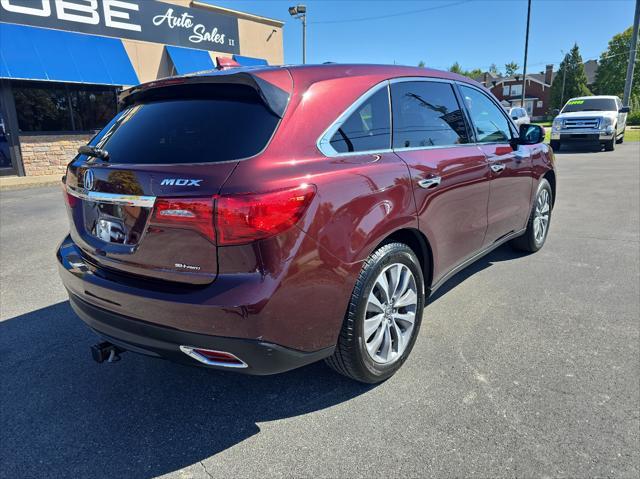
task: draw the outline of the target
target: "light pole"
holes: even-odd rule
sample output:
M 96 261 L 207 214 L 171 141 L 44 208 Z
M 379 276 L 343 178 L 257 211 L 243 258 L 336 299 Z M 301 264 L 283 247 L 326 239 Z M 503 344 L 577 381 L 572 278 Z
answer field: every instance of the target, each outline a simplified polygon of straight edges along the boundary
M 306 14 L 307 10 L 305 5 L 297 5 L 295 6 L 289 7 L 288 11 L 290 15 L 297 19 L 302 19 L 302 63 L 305 64 L 306 62 Z
M 525 103 L 526 89 L 526 74 L 527 64 L 528 48 L 529 34 L 530 18 L 531 4 L 531 0 L 528 1 L 527 23 L 526 28 L 525 49 L 523 70 L 522 91 L 522 98 L 521 103 L 522 107 L 526 109 Z M 533 108 L 532 111 L 533 114 Z

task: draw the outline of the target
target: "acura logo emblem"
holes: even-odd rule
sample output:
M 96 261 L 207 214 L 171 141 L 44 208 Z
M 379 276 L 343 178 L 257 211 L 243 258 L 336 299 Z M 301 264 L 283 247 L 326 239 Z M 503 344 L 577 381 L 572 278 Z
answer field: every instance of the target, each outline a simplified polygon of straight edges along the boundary
M 88 191 L 93 189 L 94 183 L 94 174 L 92 170 L 88 168 L 85 172 L 84 177 L 84 188 Z

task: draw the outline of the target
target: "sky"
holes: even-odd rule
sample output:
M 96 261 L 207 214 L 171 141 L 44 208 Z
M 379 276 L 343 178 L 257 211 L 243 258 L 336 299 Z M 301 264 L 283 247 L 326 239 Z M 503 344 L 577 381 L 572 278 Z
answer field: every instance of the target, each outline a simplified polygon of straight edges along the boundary
M 342 62 L 417 65 L 422 59 L 429 68 L 446 69 L 457 61 L 464 69 L 480 68 L 486 71 L 493 62 L 503 71 L 504 64 L 513 61 L 523 66 L 527 5 L 526 0 L 372 0 L 362 1 L 340 0 L 307 0 L 308 19 L 307 34 L 307 63 Z M 528 72 L 542 71 L 547 63 L 559 64 L 566 52 L 577 42 L 584 61 L 597 58 L 605 50 L 611 37 L 632 25 L 634 12 L 634 0 L 532 0 Z M 284 32 L 285 64 L 302 63 L 302 23 L 289 16 L 288 9 L 295 1 L 267 0 L 205 0 L 217 5 L 285 21 Z

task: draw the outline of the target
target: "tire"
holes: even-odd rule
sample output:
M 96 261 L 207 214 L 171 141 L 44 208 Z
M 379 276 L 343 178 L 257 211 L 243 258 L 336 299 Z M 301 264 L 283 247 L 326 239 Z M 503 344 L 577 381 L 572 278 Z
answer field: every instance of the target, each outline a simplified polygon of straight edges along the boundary
M 607 151 L 614 151 L 615 149 L 616 140 L 615 135 L 614 135 L 611 140 L 608 141 L 604 143 L 604 150 Z
M 560 141 L 556 140 L 551 140 L 550 143 L 550 145 L 552 149 L 555 152 L 559 151 L 561 147 L 561 145 Z
M 535 252 L 539 250 L 543 247 L 548 235 L 553 207 L 553 195 L 551 187 L 547 180 L 544 177 L 540 182 L 535 197 L 525 233 L 521 236 L 511 241 L 511 245 L 518 250 L 528 252 Z M 547 206 L 546 223 L 544 226 L 544 231 L 540 237 L 539 230 L 541 220 L 539 215 L 543 212 L 539 208 L 540 203 L 543 199 L 546 193 L 546 202 Z M 535 226 L 538 222 L 538 227 Z
M 425 302 L 423 273 L 418 259 L 413 251 L 403 243 L 393 242 L 383 245 L 371 254 L 364 264 L 355 285 L 333 355 L 325 360 L 330 367 L 339 373 L 357 381 L 373 384 L 386 380 L 398 370 L 410 354 L 419 332 Z M 408 278 L 406 291 L 393 302 L 385 303 L 378 301 L 382 308 L 378 308 L 369 298 L 372 294 L 377 301 L 384 289 L 378 281 L 383 275 L 391 285 L 395 277 L 400 276 L 400 289 L 404 284 L 404 280 Z M 415 294 L 415 305 L 394 307 L 400 304 L 400 299 L 404 298 L 403 304 L 413 300 L 413 296 L 409 294 L 412 287 Z M 413 322 L 410 328 L 410 321 L 399 317 L 410 318 L 413 312 Z M 374 344 L 383 335 L 379 348 Z M 377 327 L 371 327 L 377 323 L 377 316 L 382 316 Z M 365 318 L 371 318 L 366 320 L 368 326 L 365 330 Z

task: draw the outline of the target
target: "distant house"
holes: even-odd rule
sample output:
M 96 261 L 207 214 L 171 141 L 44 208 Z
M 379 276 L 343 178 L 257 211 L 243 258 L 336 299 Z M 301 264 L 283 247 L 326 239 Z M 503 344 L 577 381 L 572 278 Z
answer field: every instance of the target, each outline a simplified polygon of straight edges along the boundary
M 531 118 L 535 120 L 542 119 L 548 114 L 550 98 L 550 94 L 551 84 L 554 78 L 553 65 L 547 65 L 544 72 L 528 74 L 526 75 L 525 90 L 525 102 L 524 107 Z M 523 86 L 521 74 L 515 74 L 508 77 L 504 77 L 492 80 L 486 85 L 504 106 L 507 102 L 511 107 L 522 106 L 522 88 Z
M 553 65 L 548 64 L 543 72 L 527 74 L 526 85 L 525 108 L 532 119 L 539 120 L 549 114 L 550 106 L 550 88 L 558 72 L 553 72 Z M 522 90 L 522 74 L 515 74 L 507 77 L 493 75 L 489 72 L 485 72 L 474 79 L 490 90 L 505 108 L 521 106 Z M 592 89 L 595 79 L 598 66 L 597 60 L 588 60 L 584 64 L 587 80 L 587 86 Z

